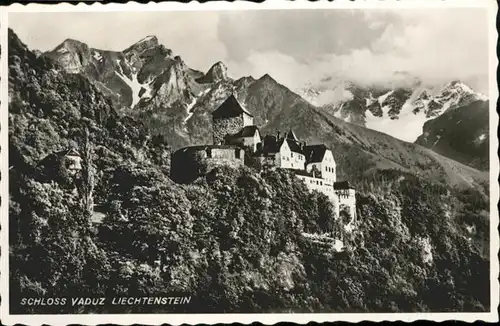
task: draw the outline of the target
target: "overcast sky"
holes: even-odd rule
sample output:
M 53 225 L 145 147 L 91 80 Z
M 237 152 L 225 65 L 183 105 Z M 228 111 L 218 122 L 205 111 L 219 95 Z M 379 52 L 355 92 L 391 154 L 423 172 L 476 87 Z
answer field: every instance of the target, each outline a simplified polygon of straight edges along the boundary
M 407 71 L 425 80 L 440 82 L 461 79 L 483 92 L 487 90 L 488 55 L 487 12 L 483 9 L 401 9 L 394 11 L 372 9 L 356 10 L 310 10 L 197 12 L 79 13 L 9 13 L 9 25 L 31 49 L 50 50 L 67 38 L 77 39 L 95 48 L 111 50 L 122 50 L 147 35 L 156 35 L 161 43 L 181 56 L 190 67 L 205 71 L 215 62 L 222 61 L 227 65 L 229 75 L 238 78 L 245 75 L 252 75 L 257 78 L 266 72 L 285 85 L 294 88 L 328 75 L 338 75 L 345 78 L 370 82 L 390 79 L 396 71 Z

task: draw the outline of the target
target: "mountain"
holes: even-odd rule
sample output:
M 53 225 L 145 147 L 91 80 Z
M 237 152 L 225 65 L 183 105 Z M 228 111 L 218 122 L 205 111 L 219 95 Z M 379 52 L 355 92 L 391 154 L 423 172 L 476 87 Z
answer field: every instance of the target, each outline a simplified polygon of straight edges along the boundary
M 299 90 L 299 94 L 303 94 L 308 101 L 322 108 L 329 113 L 340 119 L 383 132 L 403 140 L 413 142 L 422 134 L 422 128 L 425 122 L 439 116 L 448 110 L 465 105 L 476 100 L 486 100 L 485 96 L 476 92 L 462 82 L 456 80 L 443 85 L 428 85 L 419 79 L 403 74 L 398 74 L 393 80 L 383 84 L 362 85 L 358 83 L 331 78 L 325 78 L 314 84 L 310 84 L 304 88 Z
M 481 170 L 489 170 L 489 101 L 484 101 L 478 100 L 445 112 L 437 118 L 427 121 L 423 127 L 423 134 L 416 141 L 416 143 L 431 149 L 440 154 Z
M 162 95 L 165 90 L 160 90 L 159 87 L 173 78 L 178 77 L 179 70 L 183 70 L 183 63 L 179 56 L 174 56 L 172 51 L 159 43 L 156 36 L 148 36 L 122 51 L 110 51 L 91 48 L 86 44 L 69 38 L 52 50 L 41 54 L 54 60 L 68 73 L 81 73 L 88 77 L 105 94 L 111 97 L 119 107 L 134 107 L 143 99 L 149 99 L 158 93 Z M 200 77 L 201 73 L 193 70 L 188 70 L 184 72 L 192 77 Z
M 184 146 L 212 143 L 211 114 L 230 94 L 234 94 L 238 99 L 254 116 L 255 123 L 266 133 L 293 128 L 298 136 L 310 142 L 323 142 L 333 148 L 339 165 L 339 176 L 355 182 L 382 169 L 394 168 L 453 184 L 469 186 L 479 184 L 484 185 L 488 178 L 486 174 L 445 158 L 417 145 L 406 143 L 389 136 L 360 126 L 364 120 L 369 128 L 372 120 L 379 116 L 384 119 L 390 116 L 389 121 L 404 122 L 403 116 L 408 116 L 408 100 L 425 105 L 420 109 L 412 106 L 409 117 L 414 121 L 416 116 L 426 119 L 436 115 L 450 106 L 467 100 L 471 97 L 470 90 L 460 83 L 451 83 L 438 92 L 428 93 L 421 87 L 418 79 L 380 87 L 363 88 L 353 83 L 343 83 L 340 95 L 345 97 L 340 106 L 315 106 L 266 74 L 257 79 L 250 76 L 234 80 L 228 76 L 226 66 L 221 62 L 217 62 L 205 73 L 192 69 L 179 57 L 158 43 L 157 37 L 149 36 L 120 52 L 109 52 L 93 49 L 79 42 L 67 41 L 44 55 L 57 61 L 68 74 L 79 71 L 95 83 L 98 88 L 109 85 L 104 91 L 114 89 L 113 98 L 120 98 L 120 92 L 132 94 L 132 100 L 127 100 L 128 108 L 118 108 L 122 114 L 134 117 L 146 124 L 153 134 L 163 134 L 174 149 Z M 411 89 L 419 86 L 419 96 L 415 97 Z M 338 81 L 325 80 L 325 86 Z M 342 116 L 355 124 L 343 122 Z M 119 80 L 128 82 L 114 84 Z M 328 89 L 317 89 L 324 93 Z

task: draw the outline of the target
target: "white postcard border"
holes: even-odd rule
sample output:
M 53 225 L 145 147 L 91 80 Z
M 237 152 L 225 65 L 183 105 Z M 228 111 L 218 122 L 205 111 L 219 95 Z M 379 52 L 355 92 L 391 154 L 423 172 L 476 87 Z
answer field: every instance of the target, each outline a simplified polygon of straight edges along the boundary
M 142 4 L 131 2 L 124 4 L 106 4 L 96 3 L 91 5 L 63 3 L 56 5 L 31 4 L 25 5 L 17 4 L 0 8 L 0 35 L 2 51 L 0 72 L 1 80 L 0 143 L 1 147 L 0 162 L 1 179 L 0 194 L 3 202 L 0 206 L 1 226 L 1 254 L 0 258 L 1 274 L 0 292 L 2 296 L 0 311 L 2 323 L 8 325 L 19 323 L 30 325 L 48 324 L 53 325 L 79 324 L 94 325 L 106 323 L 121 324 L 130 324 L 137 323 L 151 325 L 166 323 L 173 325 L 202 323 L 206 324 L 239 322 L 244 323 L 259 322 L 268 325 L 280 322 L 293 322 L 298 323 L 336 321 L 358 322 L 363 321 L 402 321 L 431 320 L 436 321 L 457 320 L 471 322 L 478 320 L 494 322 L 499 320 L 497 310 L 499 303 L 499 264 L 497 255 L 499 250 L 498 215 L 499 186 L 497 179 L 499 175 L 499 160 L 497 155 L 498 139 L 496 135 L 499 119 L 496 109 L 498 94 L 496 75 L 498 60 L 496 55 L 496 42 L 498 35 L 495 24 L 497 9 L 496 0 L 456 0 L 450 1 L 406 0 L 402 2 L 394 0 L 378 1 L 360 1 L 338 0 L 334 2 L 322 1 L 321 2 L 270 0 L 260 4 L 238 1 L 232 3 L 226 2 L 215 2 L 199 3 L 195 1 L 188 3 L 154 3 Z M 7 41 L 8 13 L 25 12 L 57 12 L 130 11 L 192 11 L 237 10 L 304 9 L 331 9 L 348 8 L 357 9 L 378 8 L 389 9 L 448 8 L 450 7 L 483 7 L 489 9 L 490 67 L 490 136 L 490 174 L 490 289 L 491 299 L 490 304 L 491 312 L 481 313 L 379 313 L 340 314 L 336 313 L 284 314 L 120 314 L 42 315 L 10 315 L 9 310 L 8 277 L 9 273 L 8 264 L 9 249 L 8 242 L 8 188 L 8 62 Z

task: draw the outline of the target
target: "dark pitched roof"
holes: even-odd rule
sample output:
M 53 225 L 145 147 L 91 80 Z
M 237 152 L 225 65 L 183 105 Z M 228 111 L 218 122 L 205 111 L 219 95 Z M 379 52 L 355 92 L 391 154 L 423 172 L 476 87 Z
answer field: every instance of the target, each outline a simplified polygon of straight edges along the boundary
M 334 185 L 334 189 L 336 190 L 340 190 L 355 189 L 348 181 L 343 181 L 339 182 L 335 182 Z
M 71 148 L 67 150 L 66 150 L 64 154 L 65 155 L 81 156 L 80 155 L 80 154 L 75 148 Z
M 61 162 L 61 161 L 65 156 L 70 155 L 77 156 L 81 156 L 79 152 L 74 148 L 69 148 L 63 150 L 51 153 L 46 156 L 39 161 L 38 164 L 42 166 L 47 164 L 51 164 L 52 165 L 56 163 L 54 162 Z
M 257 131 L 258 132 L 260 136 L 260 132 L 257 126 L 253 125 L 249 125 L 251 126 L 246 126 L 242 128 L 239 132 L 233 135 L 230 136 L 234 137 L 253 137 Z
M 81 156 L 77 149 L 76 149 L 72 147 L 59 151 L 51 153 L 59 157 L 70 155 L 77 156 Z
M 285 134 L 285 138 L 293 140 L 298 142 L 299 141 L 294 132 L 292 131 L 294 130 L 290 130 Z
M 262 152 L 266 154 L 269 153 L 276 153 L 279 151 L 278 142 L 276 136 L 270 135 L 266 135 L 263 140 L 263 143 Z
M 315 163 L 322 162 L 324 156 L 326 152 L 327 148 L 324 144 L 320 144 L 316 145 L 309 145 L 304 147 L 304 152 L 306 159 L 306 163 Z
M 289 138 L 286 138 L 286 141 L 292 152 L 300 153 L 302 154 L 303 152 L 301 148 L 299 143 L 298 142 L 293 140 Z
M 283 144 L 284 141 L 286 141 L 291 151 L 302 154 L 302 151 L 298 142 L 294 141 L 290 139 L 283 138 L 277 139 L 277 137 L 273 135 L 266 135 L 263 140 L 263 150 L 262 148 L 263 153 L 267 154 L 268 153 L 277 153 Z
M 215 118 L 225 118 L 236 117 L 242 114 L 246 114 L 252 116 L 239 102 L 234 95 L 230 95 L 217 109 L 212 112 L 212 116 Z

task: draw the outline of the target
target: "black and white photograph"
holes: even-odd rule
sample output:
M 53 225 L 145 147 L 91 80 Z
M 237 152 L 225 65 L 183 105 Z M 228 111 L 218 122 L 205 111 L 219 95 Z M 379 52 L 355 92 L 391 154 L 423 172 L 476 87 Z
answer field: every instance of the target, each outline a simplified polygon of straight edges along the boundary
M 36 6 L 9 12 L 2 53 L 9 71 L 1 79 L 9 96 L 1 101 L 9 121 L 2 121 L 2 131 L 8 131 L 8 167 L 1 172 L 8 174 L 8 189 L 1 198 L 9 221 L 2 216 L 2 231 L 9 237 L 2 250 L 2 278 L 9 277 L 2 310 L 12 322 L 23 316 L 66 315 L 123 315 L 130 325 L 146 315 L 243 314 L 307 314 L 312 321 L 315 314 L 330 314 L 327 320 L 340 320 L 335 314 L 366 320 L 362 314 L 390 316 L 420 313 L 420 319 L 431 319 L 435 313 L 448 313 L 449 319 L 497 320 L 498 290 L 497 228 L 498 170 L 494 77 L 497 62 L 492 60 L 495 4 L 484 1 L 466 2 L 470 6 L 426 6 L 422 6 L 346 7 L 304 5 L 300 8 L 240 9 L 226 5 L 224 11 L 207 4 L 186 10 L 107 10 L 105 5 L 92 10 L 37 11 Z M 129 4 L 141 9 L 149 5 Z

